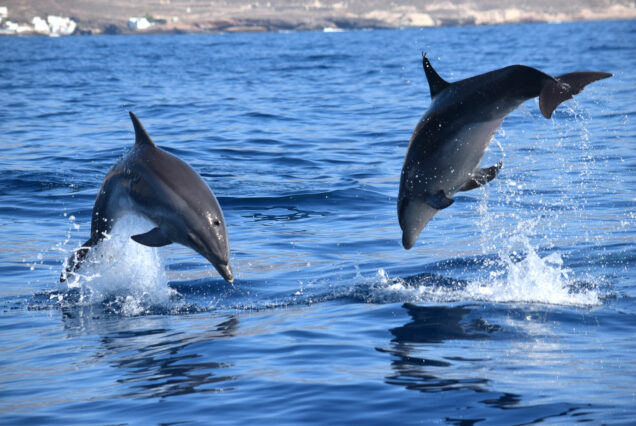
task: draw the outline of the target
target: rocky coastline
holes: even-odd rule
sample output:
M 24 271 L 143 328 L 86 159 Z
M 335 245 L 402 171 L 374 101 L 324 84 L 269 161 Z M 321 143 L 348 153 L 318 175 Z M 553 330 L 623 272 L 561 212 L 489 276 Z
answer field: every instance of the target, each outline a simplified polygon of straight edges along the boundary
M 0 35 L 45 35 L 49 36 L 70 35 L 191 33 L 305 31 L 339 31 L 357 29 L 509 24 L 537 22 L 561 22 L 601 20 L 636 19 L 636 2 L 624 0 L 575 0 L 567 2 L 555 2 L 547 0 L 512 1 L 508 0 L 439 1 L 397 0 L 389 3 L 375 0 L 352 0 L 348 1 L 326 0 L 214 1 L 192 0 L 141 0 L 137 2 L 96 0 L 83 1 L 71 0 L 14 0 L 0 5 Z

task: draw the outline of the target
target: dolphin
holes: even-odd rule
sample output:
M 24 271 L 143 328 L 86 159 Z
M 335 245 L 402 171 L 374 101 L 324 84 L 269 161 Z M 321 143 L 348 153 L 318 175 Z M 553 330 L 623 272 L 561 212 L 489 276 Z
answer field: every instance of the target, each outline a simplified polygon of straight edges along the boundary
M 477 168 L 493 136 L 506 116 L 524 101 L 538 96 L 540 110 L 544 117 L 551 118 L 553 112 L 559 104 L 571 98 L 592 82 L 612 76 L 612 74 L 601 72 L 576 72 L 553 77 L 538 70 L 524 65 L 514 65 L 451 83 L 441 78 L 433 68 L 427 57 L 423 54 L 423 66 L 429 85 L 432 102 L 413 132 L 406 154 L 401 174 L 397 206 L 399 223 L 402 230 L 402 244 L 407 251 L 412 247 L 424 227 L 437 212 L 450 206 L 453 202 L 452 195 L 459 191 L 467 191 L 481 186 L 495 178 L 502 166 L 501 162 L 487 168 Z
M 90 238 L 70 257 L 60 278 L 61 282 L 78 269 L 91 248 L 103 240 L 119 217 L 130 212 L 141 215 L 156 226 L 146 233 L 130 236 L 137 243 L 152 247 L 164 246 L 175 242 L 191 248 L 208 260 L 226 281 L 233 283 L 233 274 L 229 262 L 229 240 L 223 213 L 212 191 L 199 175 L 185 162 L 156 146 L 136 116 L 129 112 L 135 131 L 135 145 L 110 168 L 102 184 L 93 207 Z

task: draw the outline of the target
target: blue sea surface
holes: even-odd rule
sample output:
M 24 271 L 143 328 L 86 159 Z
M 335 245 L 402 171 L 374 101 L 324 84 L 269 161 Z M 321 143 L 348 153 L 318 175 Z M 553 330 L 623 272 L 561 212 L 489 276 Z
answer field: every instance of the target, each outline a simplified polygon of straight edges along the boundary
M 635 423 L 636 408 L 636 21 L 360 31 L 245 34 L 0 38 L 0 424 L 420 424 Z M 484 159 L 483 168 L 503 159 L 504 168 L 487 186 L 455 195 L 456 203 L 434 216 L 411 251 L 402 249 L 396 206 L 401 167 L 411 133 L 430 102 L 428 84 L 420 65 L 424 50 L 441 76 L 453 81 L 513 64 L 527 64 L 552 75 L 588 70 L 614 73 L 560 106 L 549 121 L 542 117 L 535 98 L 508 115 Z M 228 226 L 235 283 L 227 284 L 204 258 L 179 244 L 150 249 L 128 238 L 153 226 L 133 215 L 123 218 L 100 248 L 101 258 L 64 285 L 58 282 L 66 257 L 89 237 L 92 206 L 107 169 L 133 145 L 135 135 L 127 111 L 136 113 L 157 145 L 187 161 L 213 189 L 223 209 Z

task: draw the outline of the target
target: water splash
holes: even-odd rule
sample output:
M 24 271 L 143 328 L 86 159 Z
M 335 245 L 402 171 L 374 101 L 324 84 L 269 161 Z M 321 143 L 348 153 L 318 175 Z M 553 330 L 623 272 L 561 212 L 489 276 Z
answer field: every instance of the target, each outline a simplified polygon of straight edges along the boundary
M 75 304 L 86 305 L 102 303 L 108 305 L 112 310 L 125 315 L 138 315 L 150 312 L 151 308 L 156 306 L 171 307 L 176 303 L 177 292 L 168 286 L 168 280 L 163 260 L 157 249 L 144 246 L 133 241 L 129 236 L 145 232 L 153 226 L 141 217 L 128 215 L 118 220 L 112 230 L 101 243 L 91 249 L 80 269 L 70 275 L 66 282 L 60 284 L 60 298 Z
M 382 269 L 373 277 L 350 291 L 348 296 L 358 297 L 369 303 L 393 303 L 400 302 L 423 303 L 438 303 L 479 301 L 499 303 L 534 303 L 583 307 L 600 305 L 604 297 L 598 285 L 575 279 L 571 270 L 564 266 L 562 258 L 557 252 L 541 257 L 532 247 L 528 247 L 528 252 L 524 255 L 517 252 L 496 260 L 486 260 L 482 271 L 490 270 L 486 277 L 467 281 L 449 278 L 434 274 L 424 274 L 413 279 L 391 277 Z
M 367 289 L 369 295 L 361 296 L 359 287 L 354 293 L 368 302 L 377 303 L 405 302 L 424 303 L 441 303 L 463 301 L 482 301 L 500 303 L 535 303 L 572 306 L 594 306 L 602 304 L 605 295 L 602 289 L 602 280 L 587 276 L 578 279 L 572 270 L 566 267 L 561 254 L 552 248 L 550 239 L 539 218 L 518 221 L 512 230 L 501 229 L 495 233 L 496 217 L 485 212 L 482 217 L 483 221 L 482 249 L 484 257 L 472 260 L 471 265 L 481 265 L 470 271 L 473 278 L 467 280 L 450 278 L 446 276 L 453 273 L 462 274 L 455 269 L 443 270 L 404 279 L 391 277 L 381 268 L 376 277 L 363 283 L 363 288 Z M 552 252 L 542 257 L 538 246 L 532 239 L 537 239 L 551 248 Z
M 512 237 L 512 241 L 518 239 L 524 246 L 523 252 L 515 250 L 504 254 L 500 254 L 496 261 L 486 263 L 494 263 L 494 270 L 490 271 L 487 279 L 477 279 L 469 282 L 462 292 L 469 298 L 494 302 L 522 302 L 578 306 L 594 306 L 602 303 L 602 295 L 596 284 L 590 285 L 574 277 L 573 271 L 566 267 L 560 254 L 557 251 L 541 257 L 526 235 Z

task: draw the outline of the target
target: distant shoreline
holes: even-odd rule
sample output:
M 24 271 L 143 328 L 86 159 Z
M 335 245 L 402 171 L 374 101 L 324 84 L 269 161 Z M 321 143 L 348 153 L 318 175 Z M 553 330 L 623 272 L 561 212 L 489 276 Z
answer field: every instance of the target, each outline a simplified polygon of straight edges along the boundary
M 265 25 L 244 25 L 213 28 L 194 25 L 190 26 L 166 27 L 157 27 L 145 30 L 129 30 L 119 26 L 115 28 L 107 27 L 100 31 L 95 31 L 78 29 L 71 34 L 66 34 L 61 36 L 124 35 L 143 35 L 147 36 L 160 35 L 218 34 L 249 33 L 275 33 L 298 32 L 335 32 L 401 29 L 467 27 L 477 27 L 532 24 L 553 24 L 585 22 L 619 21 L 632 20 L 636 18 L 625 19 L 621 18 L 609 18 L 607 19 L 592 19 L 560 21 L 541 21 L 537 20 L 488 23 L 448 23 L 443 25 L 429 26 L 399 26 L 377 25 L 350 25 L 344 28 L 340 27 L 315 27 L 303 26 L 299 28 L 291 28 L 287 26 Z M 0 37 L 55 37 L 60 36 L 32 31 L 14 34 L 0 33 Z
M 394 0 L 390 6 L 379 0 L 271 0 L 264 2 L 256 0 L 234 0 L 230 2 L 217 0 L 190 0 L 186 3 L 169 0 L 142 0 L 132 3 L 116 0 L 57 0 L 53 2 L 46 0 L 17 0 L 9 7 L 0 5 L 0 36 L 35 36 L 139 34 L 192 34 L 319 31 L 334 32 L 350 30 L 470 26 L 626 20 L 636 19 L 636 2 L 629 0 L 609 0 L 601 6 L 597 0 L 574 0 L 567 2 L 555 2 L 551 0 L 482 0 L 478 4 L 471 0 L 464 0 L 421 3 L 414 0 Z

